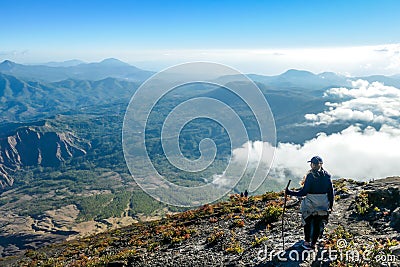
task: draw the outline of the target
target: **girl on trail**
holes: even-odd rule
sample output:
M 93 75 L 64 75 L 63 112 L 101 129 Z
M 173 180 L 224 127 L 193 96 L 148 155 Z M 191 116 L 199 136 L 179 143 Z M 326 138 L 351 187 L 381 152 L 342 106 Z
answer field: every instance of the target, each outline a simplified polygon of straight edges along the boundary
M 322 167 L 323 162 L 322 158 L 318 156 L 313 156 L 310 161 L 311 169 L 307 174 L 302 188 L 298 191 L 294 191 L 287 189 L 286 194 L 294 196 L 305 196 L 301 204 L 300 210 L 302 214 L 302 222 L 304 226 L 304 230 L 305 240 L 302 245 L 306 249 L 315 249 L 315 244 L 322 235 L 324 227 L 328 220 L 328 217 L 333 205 L 334 199 L 333 186 L 331 180 L 331 175 L 326 171 Z

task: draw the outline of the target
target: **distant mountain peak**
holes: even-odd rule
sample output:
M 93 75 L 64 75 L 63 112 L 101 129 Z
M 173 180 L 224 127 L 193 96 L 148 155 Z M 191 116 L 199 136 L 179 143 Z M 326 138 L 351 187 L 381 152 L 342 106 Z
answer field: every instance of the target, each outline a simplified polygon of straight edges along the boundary
M 16 63 L 9 60 L 5 60 L 1 63 L 0 64 L 0 70 L 8 70 L 12 68 L 17 65 Z
M 283 76 L 301 76 L 299 75 L 303 76 L 306 75 L 310 76 L 314 76 L 316 75 L 311 72 L 303 70 L 291 69 L 288 70 L 282 74 L 280 75 Z
M 0 64 L 15 64 L 15 63 L 9 60 L 5 60 Z
M 109 58 L 102 60 L 99 64 L 105 65 L 120 66 L 130 66 L 129 64 L 114 58 Z

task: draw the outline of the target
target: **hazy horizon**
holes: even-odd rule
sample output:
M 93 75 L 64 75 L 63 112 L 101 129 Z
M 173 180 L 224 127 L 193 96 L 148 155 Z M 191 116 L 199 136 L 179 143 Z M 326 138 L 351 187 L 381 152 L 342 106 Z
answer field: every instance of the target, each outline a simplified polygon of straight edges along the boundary
M 10 61 L 18 64 L 25 65 L 35 66 L 36 65 L 47 65 L 53 67 L 60 67 L 64 63 L 68 63 L 73 62 L 70 66 L 74 66 L 79 64 L 83 64 L 100 63 L 103 61 L 110 59 L 115 59 L 122 62 L 141 69 L 150 71 L 157 72 L 161 71 L 166 68 L 177 65 L 186 63 L 188 62 L 178 62 L 174 64 L 173 63 L 169 64 L 161 62 L 156 67 L 154 62 L 130 62 L 122 60 L 118 58 L 112 57 L 105 57 L 97 60 L 89 61 L 76 58 L 61 60 L 40 61 L 36 62 L 21 62 L 15 61 L 9 58 L 2 58 L 0 62 L 1 63 L 5 61 Z M 397 72 L 389 73 L 378 73 L 370 72 L 358 75 L 347 72 L 337 71 L 332 70 L 332 71 L 320 69 L 314 69 L 298 68 L 287 66 L 287 68 L 282 68 L 282 71 L 278 72 L 263 73 L 255 71 L 251 71 L 250 67 L 248 72 L 243 72 L 246 74 L 252 74 L 268 76 L 275 76 L 280 75 L 290 70 L 306 71 L 312 73 L 316 75 L 324 73 L 329 72 L 348 77 L 366 76 L 381 75 L 390 77 L 400 75 L 400 68 Z M 197 60 L 197 62 L 215 62 L 208 60 Z M 240 69 L 234 67 L 228 64 L 231 67 L 240 70 Z
M 91 62 L 112 57 L 144 69 L 159 71 L 172 65 L 195 61 L 208 61 L 228 65 L 244 73 L 252 73 L 264 75 L 277 75 L 288 69 L 301 69 L 316 73 L 328 71 L 353 76 L 398 74 L 400 67 L 400 18 L 394 11 L 400 9 L 400 1 L 358 2 L 338 1 L 333 2 L 315 1 L 266 2 L 254 1 L 247 2 L 233 1 L 169 2 L 167 6 L 163 1 L 96 1 L 96 5 L 85 1 L 42 1 L 7 1 L 2 4 L 3 20 L 7 22 L 0 25 L 0 31 L 4 37 L 0 45 L 0 61 L 7 59 L 20 63 L 30 64 L 75 59 Z

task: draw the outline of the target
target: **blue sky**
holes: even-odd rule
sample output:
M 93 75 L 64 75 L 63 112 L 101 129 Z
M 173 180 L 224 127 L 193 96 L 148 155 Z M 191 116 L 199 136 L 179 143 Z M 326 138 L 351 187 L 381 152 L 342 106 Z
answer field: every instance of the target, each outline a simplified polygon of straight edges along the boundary
M 295 51 L 302 53 L 303 49 L 337 49 L 347 49 L 357 47 L 375 47 L 371 50 L 384 50 L 392 49 L 395 55 L 398 47 L 386 46 L 400 43 L 400 17 L 397 13 L 400 9 L 400 1 L 195 1 L 57 1 L 14 1 L 0 0 L 2 23 L 1 22 L 0 60 L 9 59 L 22 63 L 34 63 L 50 61 L 60 61 L 76 58 L 88 61 L 98 61 L 104 58 L 115 57 L 127 62 L 154 69 L 161 68 L 184 61 L 197 60 L 211 60 L 229 64 L 250 71 L 250 65 L 256 65 L 254 72 L 265 73 L 279 72 L 291 67 L 287 59 L 278 61 L 279 68 L 260 68 L 259 62 L 253 62 L 249 55 L 258 50 L 256 58 L 260 59 L 260 54 L 283 54 Z M 318 72 L 317 68 L 305 65 L 304 67 Z M 294 62 L 293 68 L 303 67 Z M 267 56 L 264 61 L 272 61 Z M 392 74 L 399 73 L 391 69 Z M 381 69 L 376 71 L 385 72 Z

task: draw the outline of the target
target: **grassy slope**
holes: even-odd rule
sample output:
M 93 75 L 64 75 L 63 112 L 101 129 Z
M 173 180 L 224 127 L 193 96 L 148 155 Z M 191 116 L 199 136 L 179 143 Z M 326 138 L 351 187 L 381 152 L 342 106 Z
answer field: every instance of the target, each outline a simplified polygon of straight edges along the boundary
M 282 193 L 267 193 L 247 198 L 232 194 L 230 201 L 222 202 L 169 216 L 161 220 L 143 223 L 138 223 L 128 227 L 97 235 L 55 245 L 34 251 L 27 251 L 22 259 L 8 259 L 4 262 L 17 264 L 21 266 L 103 266 L 109 263 L 120 264 L 116 266 L 139 266 L 163 264 L 171 265 L 190 264 L 220 264 L 230 262 L 257 265 L 254 259 L 259 251 L 272 244 L 280 246 L 280 220 L 282 212 Z M 362 251 L 368 245 L 371 252 L 369 264 L 374 267 L 378 262 L 371 257 L 383 254 L 391 255 L 390 248 L 399 245 L 399 237 L 397 233 L 397 241 L 389 236 L 396 236 L 396 232 L 390 231 L 379 235 L 368 227 L 368 218 L 381 215 L 382 202 L 371 202 L 373 193 L 366 193 L 365 189 L 375 185 L 355 182 L 350 180 L 339 180 L 335 182 L 336 196 L 335 212 L 332 217 L 326 236 L 324 246 L 318 249 L 338 249 L 337 240 L 345 239 L 348 243 L 348 247 L 344 248 L 344 252 L 354 247 Z M 288 203 L 286 218 L 286 225 L 296 225 L 299 220 L 297 212 L 300 204 L 292 199 Z M 294 240 L 301 237 L 302 233 L 301 226 L 289 228 L 285 239 Z M 344 266 L 348 263 L 338 258 L 330 262 L 330 266 Z M 281 262 L 275 258 L 270 263 L 274 266 L 289 266 L 287 262 Z M 366 266 L 367 262 L 362 259 L 353 266 Z M 349 227 L 349 220 L 353 220 L 354 227 Z M 308 259 L 305 259 L 306 264 L 315 264 Z M 396 181 L 397 190 L 400 183 L 400 177 Z M 382 217 L 390 218 L 384 212 Z M 364 231 L 365 236 L 358 234 Z M 366 204 L 366 209 L 360 210 Z

